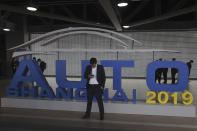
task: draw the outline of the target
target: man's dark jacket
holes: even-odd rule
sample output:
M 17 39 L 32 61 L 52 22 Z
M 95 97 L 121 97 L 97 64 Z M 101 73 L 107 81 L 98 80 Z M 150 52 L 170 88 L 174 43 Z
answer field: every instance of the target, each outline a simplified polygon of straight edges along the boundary
M 99 84 L 102 88 L 104 88 L 106 79 L 104 68 L 102 65 L 98 65 L 97 63 L 97 80 Z M 89 87 L 89 85 L 90 78 L 88 78 L 88 75 L 92 74 L 92 66 L 90 65 L 89 64 L 86 68 L 84 75 L 84 78 L 87 79 L 86 89 L 87 88 Z

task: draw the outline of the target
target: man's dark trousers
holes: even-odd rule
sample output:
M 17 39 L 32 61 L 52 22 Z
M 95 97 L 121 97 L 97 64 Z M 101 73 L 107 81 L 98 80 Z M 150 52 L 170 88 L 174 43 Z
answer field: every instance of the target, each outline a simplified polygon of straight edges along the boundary
M 102 91 L 99 85 L 95 84 L 97 85 L 89 85 L 87 89 L 87 100 L 88 98 L 86 113 L 87 116 L 90 116 L 92 105 L 93 96 L 94 96 L 96 97 L 99 108 L 100 114 L 100 118 L 103 118 L 104 116 L 104 109 L 102 97 Z

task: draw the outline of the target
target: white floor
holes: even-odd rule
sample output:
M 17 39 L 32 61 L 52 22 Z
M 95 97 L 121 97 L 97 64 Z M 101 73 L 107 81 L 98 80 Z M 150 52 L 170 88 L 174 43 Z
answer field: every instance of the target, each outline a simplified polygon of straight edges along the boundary
M 128 103 L 118 102 L 114 102 L 108 101 L 110 102 L 104 102 L 105 112 L 106 113 L 130 114 L 150 115 L 169 116 L 192 117 L 196 117 L 196 109 L 194 105 L 186 106 L 185 106 L 181 104 L 175 106 L 172 104 L 161 105 L 159 104 L 153 105 L 147 104 L 143 102 L 137 102 L 137 104 L 134 104 L 130 102 Z M 70 111 L 74 111 L 85 112 L 86 108 L 86 102 L 78 101 L 67 101 L 63 100 L 61 101 L 51 100 L 31 99 L 27 99 L 7 98 L 2 98 L 1 101 L 1 107 L 16 108 L 37 109 L 57 110 Z M 96 102 L 93 102 L 92 111 L 93 112 L 99 112 L 98 110 L 98 106 Z

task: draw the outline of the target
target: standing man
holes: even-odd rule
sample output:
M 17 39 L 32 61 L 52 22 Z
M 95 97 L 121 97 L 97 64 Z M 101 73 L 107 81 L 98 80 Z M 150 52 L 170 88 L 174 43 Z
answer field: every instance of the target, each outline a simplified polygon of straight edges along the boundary
M 15 59 L 17 58 L 12 58 L 11 66 L 12 68 L 12 75 L 14 75 L 19 65 L 19 61 L 17 60 Z
M 158 74 L 159 76 L 159 71 L 158 68 L 155 72 L 155 82 L 156 84 L 159 77 Z M 157 59 L 156 61 L 158 61 Z
M 90 61 L 90 65 L 87 66 L 84 75 L 85 79 L 87 79 L 87 85 L 86 83 L 87 93 L 87 106 L 85 115 L 81 118 L 85 119 L 90 118 L 92 104 L 93 96 L 95 96 L 97 100 L 99 108 L 100 114 L 100 120 L 104 120 L 104 108 L 103 104 L 102 95 L 104 91 L 104 88 L 106 79 L 104 67 L 101 65 L 97 64 L 97 59 L 95 58 L 91 58 Z
M 167 84 L 167 78 L 168 68 L 163 68 L 163 76 L 164 82 L 162 83 Z M 166 61 L 165 59 L 164 61 Z
M 178 74 L 178 70 L 175 68 L 171 68 L 171 74 L 172 80 L 172 84 L 175 84 L 175 80 L 177 79 L 175 79 L 177 72 Z M 176 61 L 176 58 L 173 58 L 172 61 Z
M 46 68 L 46 63 L 43 61 L 41 61 L 40 66 L 42 73 L 43 73 Z
M 163 74 L 164 84 L 167 84 L 167 78 L 168 68 L 163 68 Z
M 32 57 L 34 58 L 32 59 L 36 61 L 36 57 Z
M 46 68 L 46 63 L 39 58 L 37 61 L 39 66 L 40 66 L 40 68 L 42 72 L 43 73 Z
M 187 62 L 188 70 L 189 70 L 189 74 L 190 76 L 190 72 L 192 67 L 193 60 L 189 60 L 191 61 Z
M 156 77 L 158 81 L 159 84 L 161 84 L 161 79 L 163 71 L 163 68 L 158 68 L 156 71 Z M 162 58 L 160 58 L 159 61 L 162 61 Z

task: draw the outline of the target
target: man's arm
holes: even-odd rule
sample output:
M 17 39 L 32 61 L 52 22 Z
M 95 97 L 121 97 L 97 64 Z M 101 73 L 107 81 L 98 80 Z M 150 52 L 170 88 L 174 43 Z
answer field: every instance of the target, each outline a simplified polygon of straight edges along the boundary
M 102 78 L 102 86 L 104 89 L 105 85 L 106 79 L 105 71 L 103 66 L 101 66 Z

